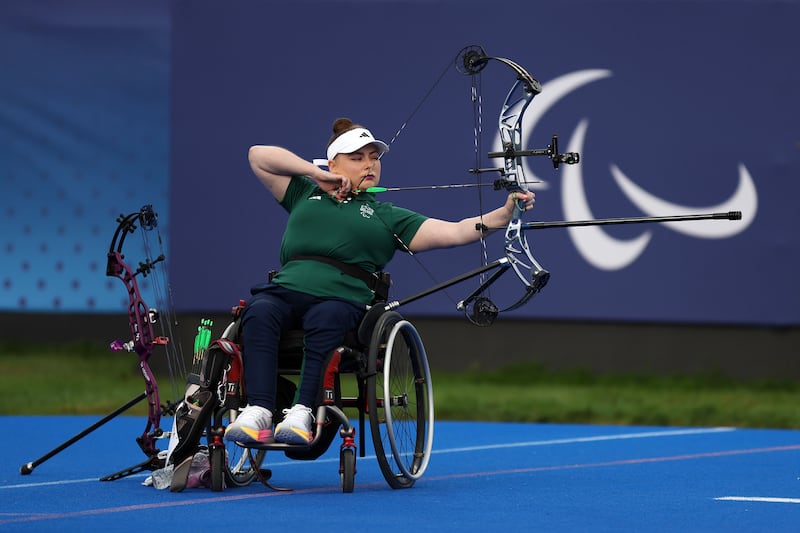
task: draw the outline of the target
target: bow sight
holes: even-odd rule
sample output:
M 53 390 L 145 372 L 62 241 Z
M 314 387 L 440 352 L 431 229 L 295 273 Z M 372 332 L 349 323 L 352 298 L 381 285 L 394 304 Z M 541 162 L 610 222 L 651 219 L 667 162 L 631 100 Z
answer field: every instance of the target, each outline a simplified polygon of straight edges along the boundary
M 546 156 L 550 158 L 554 168 L 557 169 L 561 163 L 568 164 L 577 164 L 581 158 L 578 152 L 571 152 L 559 153 L 558 142 L 558 137 L 555 133 L 552 137 L 551 143 L 546 149 L 520 150 L 515 150 L 513 146 L 509 144 L 504 146 L 504 151 L 500 152 L 490 152 L 487 154 L 489 158 L 511 158 L 527 156 Z

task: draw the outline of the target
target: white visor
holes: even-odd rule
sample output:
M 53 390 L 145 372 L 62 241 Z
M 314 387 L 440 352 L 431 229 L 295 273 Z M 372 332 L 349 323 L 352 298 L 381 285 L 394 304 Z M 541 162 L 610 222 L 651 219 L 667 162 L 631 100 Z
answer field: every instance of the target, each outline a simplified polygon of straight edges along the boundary
M 381 155 L 389 150 L 389 146 L 382 141 L 375 139 L 369 130 L 362 128 L 357 128 L 348 131 L 338 136 L 330 145 L 327 150 L 327 159 L 332 160 L 340 153 L 348 154 L 356 151 L 369 144 L 375 144 Z

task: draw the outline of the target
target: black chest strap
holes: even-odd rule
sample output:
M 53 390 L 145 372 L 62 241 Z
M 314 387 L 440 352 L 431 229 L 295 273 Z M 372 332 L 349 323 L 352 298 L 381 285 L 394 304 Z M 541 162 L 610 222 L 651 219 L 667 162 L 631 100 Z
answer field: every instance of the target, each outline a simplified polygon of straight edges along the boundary
M 360 280 L 374 293 L 376 301 L 387 301 L 390 284 L 390 278 L 388 273 L 384 272 L 371 273 L 355 265 L 342 262 L 326 256 L 308 255 L 296 255 L 289 258 L 289 261 L 296 260 L 311 260 L 325 263 L 335 267 L 345 274 Z

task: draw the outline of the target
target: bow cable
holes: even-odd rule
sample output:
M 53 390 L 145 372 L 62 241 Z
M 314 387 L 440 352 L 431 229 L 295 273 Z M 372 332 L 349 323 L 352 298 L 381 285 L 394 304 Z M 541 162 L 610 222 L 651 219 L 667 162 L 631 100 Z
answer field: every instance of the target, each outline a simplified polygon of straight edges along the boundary
M 150 211 L 148 222 L 142 222 L 142 229 L 141 234 L 145 255 L 148 260 L 153 257 L 153 247 L 150 241 L 149 234 L 155 230 L 158 247 L 158 262 L 162 262 L 161 275 L 152 276 L 150 281 L 155 301 L 155 308 L 151 309 L 151 323 L 157 323 L 163 337 L 170 339 L 165 345 L 167 367 L 173 398 L 180 398 L 183 394 L 182 387 L 187 371 L 180 340 L 175 334 L 175 330 L 179 325 L 175 310 L 172 286 L 169 280 L 169 268 L 164 250 L 163 239 L 158 226 L 157 213 Z M 168 400 L 165 411 L 168 412 L 174 409 L 172 402 Z

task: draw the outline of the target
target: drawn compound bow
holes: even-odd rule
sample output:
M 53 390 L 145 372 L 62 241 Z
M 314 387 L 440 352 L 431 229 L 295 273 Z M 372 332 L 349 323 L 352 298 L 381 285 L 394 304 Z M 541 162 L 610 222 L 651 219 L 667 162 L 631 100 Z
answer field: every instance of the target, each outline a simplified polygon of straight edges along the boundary
M 562 227 L 714 219 L 739 220 L 742 212 L 717 213 L 679 216 L 623 218 L 576 221 L 522 222 L 525 206 L 517 199 L 507 228 L 488 228 L 481 222 L 475 228 L 480 232 L 484 258 L 482 266 L 402 300 L 387 303 L 386 310 L 396 308 L 471 278 L 480 276 L 481 280 L 477 288 L 455 305 L 474 325 L 490 326 L 500 313 L 516 309 L 525 304 L 545 287 L 551 275 L 535 258 L 525 235 L 525 230 Z M 511 68 L 516 78 L 501 107 L 498 123 L 502 151 L 487 152 L 488 158 L 503 158 L 503 167 L 481 169 L 479 165 L 469 171 L 479 176 L 478 183 L 472 185 L 481 189 L 480 175 L 484 173 L 497 172 L 501 176 L 492 183 L 494 190 L 528 191 L 529 182 L 525 176 L 522 158 L 534 156 L 546 156 L 556 170 L 562 164 L 578 164 L 581 156 L 575 152 L 559 152 L 558 135 L 553 135 L 550 144 L 544 149 L 523 149 L 522 124 L 524 113 L 533 100 L 542 90 L 541 84 L 524 68 L 511 59 L 489 56 L 481 46 L 471 45 L 458 52 L 454 63 L 457 71 L 473 78 L 473 100 L 479 100 L 475 79 L 492 60 Z M 513 303 L 500 310 L 486 292 L 508 269 L 512 269 L 524 287 L 524 294 Z M 483 236 L 487 230 L 504 230 L 504 257 L 491 262 L 486 261 L 486 247 Z M 381 190 L 465 187 L 466 183 L 457 185 L 386 188 Z M 479 115 L 476 120 L 475 135 L 476 160 L 479 156 L 478 152 L 481 120 Z M 391 139 L 390 146 L 409 122 L 410 116 Z M 412 115 L 420 108 L 421 102 Z

